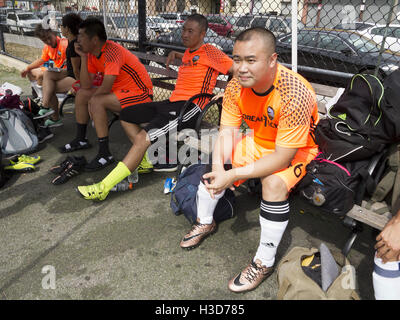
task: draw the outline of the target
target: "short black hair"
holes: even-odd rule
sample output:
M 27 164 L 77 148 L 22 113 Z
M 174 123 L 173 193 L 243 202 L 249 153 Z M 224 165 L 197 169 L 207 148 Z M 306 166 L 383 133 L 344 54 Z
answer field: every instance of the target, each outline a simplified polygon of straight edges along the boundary
M 63 27 L 68 27 L 72 34 L 76 36 L 79 32 L 79 27 L 83 20 L 82 19 L 78 14 L 74 13 L 68 13 L 62 17 L 62 23 Z
M 235 42 L 240 41 L 247 41 L 252 40 L 254 36 L 258 36 L 262 38 L 263 41 L 264 39 L 264 44 L 274 52 L 275 52 L 276 48 L 276 38 L 272 32 L 267 29 L 260 27 L 253 27 L 243 31 L 236 37 Z
M 79 25 L 79 29 L 84 29 L 86 34 L 90 37 L 88 38 L 94 38 L 92 37 L 96 36 L 101 40 L 105 41 L 107 40 L 107 36 L 105 28 L 103 23 L 100 19 L 93 17 L 88 17 Z
M 56 35 L 56 34 L 51 28 L 45 29 L 41 23 L 40 23 L 38 24 L 37 24 L 34 30 L 34 36 L 42 40 L 42 39 L 46 38 L 50 34 Z
M 196 21 L 200 26 L 203 31 L 207 31 L 208 27 L 208 21 L 205 16 L 196 13 L 191 15 L 186 18 L 186 21 L 190 20 L 192 21 Z

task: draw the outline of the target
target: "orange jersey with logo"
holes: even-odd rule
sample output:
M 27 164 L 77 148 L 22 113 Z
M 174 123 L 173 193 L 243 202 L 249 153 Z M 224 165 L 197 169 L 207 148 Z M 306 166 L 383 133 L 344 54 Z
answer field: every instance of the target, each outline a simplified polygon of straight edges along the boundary
M 223 102 L 223 110 L 221 118 L 221 125 L 239 127 L 243 119 L 254 132 L 254 141 L 263 148 L 270 149 L 275 149 L 276 145 L 288 148 L 314 148 L 316 146 L 309 132 L 314 129 L 319 120 L 317 104 L 315 93 L 312 87 L 308 81 L 298 74 L 278 64 L 276 77 L 270 92 L 264 95 L 258 95 L 250 88 L 242 88 L 237 79 L 235 78 L 230 81 L 225 92 Z
M 54 62 L 54 67 L 59 68 L 61 67 L 66 59 L 66 49 L 68 46 L 68 40 L 65 38 L 61 38 L 57 36 L 57 44 L 56 48 L 52 48 L 51 46 L 47 45 L 46 44 L 42 50 L 42 54 L 41 59 L 45 61 L 53 60 Z
M 224 53 L 212 45 L 208 44 L 204 44 L 198 49 L 192 52 L 188 49 L 186 50 L 182 59 L 182 63 L 178 71 L 178 77 L 176 82 L 175 89 L 172 93 L 169 100 L 172 102 L 183 100 L 187 100 L 194 95 L 202 93 L 212 93 L 216 83 L 217 78 L 220 73 L 227 74 L 233 63 L 233 60 Z M 197 103 L 202 107 L 205 105 L 206 99 L 202 99 Z
M 124 91 L 129 90 L 132 96 L 143 96 L 143 102 L 148 101 L 149 96 L 153 94 L 153 88 L 151 80 L 144 66 L 135 55 L 125 48 L 113 41 L 107 40 L 101 50 L 101 53 L 99 58 L 89 53 L 88 56 L 88 72 L 95 74 L 99 72 L 105 75 L 115 75 L 116 77 L 111 90 L 114 92 L 123 90 Z

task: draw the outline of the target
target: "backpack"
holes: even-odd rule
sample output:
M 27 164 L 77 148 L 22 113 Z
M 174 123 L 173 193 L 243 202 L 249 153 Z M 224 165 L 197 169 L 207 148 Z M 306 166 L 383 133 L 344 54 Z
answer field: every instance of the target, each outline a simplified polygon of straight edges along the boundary
M 188 220 L 193 224 L 197 219 L 197 191 L 201 178 L 206 171 L 207 165 L 201 164 L 192 164 L 182 172 L 179 174 L 175 187 L 171 193 L 171 200 L 170 205 L 175 215 L 183 213 Z M 227 189 L 223 197 L 218 202 L 214 212 L 214 220 L 218 222 L 234 217 L 234 210 L 235 196 L 232 190 Z
M 35 151 L 38 145 L 38 138 L 32 121 L 26 116 L 22 110 L 14 109 L 0 109 L 0 147 L 3 154 L 8 156 L 18 154 L 27 154 Z
M 345 216 L 348 211 L 361 199 L 356 198 L 357 192 L 362 182 L 371 193 L 375 187 L 374 181 L 367 171 L 369 160 L 354 162 L 343 163 L 339 164 L 326 158 L 323 153 L 319 153 L 306 167 L 306 174 L 297 185 L 293 192 L 298 194 L 309 203 L 320 208 L 323 211 L 341 216 Z
M 33 99 L 33 98 L 28 97 L 22 102 L 23 106 L 23 108 L 22 109 L 30 113 L 35 116 L 36 114 L 37 116 L 40 109 L 40 107 Z
M 384 86 L 380 79 L 371 74 L 356 74 L 352 78 L 347 87 L 334 106 L 329 109 L 327 119 L 322 119 L 318 124 L 315 130 L 315 140 L 322 151 L 334 161 L 355 161 L 368 158 L 384 149 L 386 144 L 392 143 L 400 138 L 400 135 L 397 136 L 387 130 L 384 124 L 384 120 L 386 116 L 382 109 L 385 92 Z
M 315 280 L 305 273 L 306 269 L 301 266 L 304 259 L 318 254 L 319 250 L 315 248 L 310 249 L 301 247 L 293 247 L 290 251 L 280 262 L 277 268 L 277 274 L 279 286 L 277 297 L 278 300 L 358 300 L 360 299 L 354 288 L 356 281 L 354 268 L 343 254 L 336 250 L 332 252 L 333 259 L 340 269 L 339 274 L 325 291 L 321 288 Z

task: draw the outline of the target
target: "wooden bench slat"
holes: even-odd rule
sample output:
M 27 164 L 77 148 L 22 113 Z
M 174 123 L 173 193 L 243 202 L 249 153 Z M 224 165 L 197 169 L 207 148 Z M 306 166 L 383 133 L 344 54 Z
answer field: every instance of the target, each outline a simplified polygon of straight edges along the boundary
M 389 220 L 389 218 L 385 215 L 381 215 L 360 206 L 356 205 L 354 205 L 352 209 L 347 213 L 347 216 L 356 220 L 362 222 L 375 228 L 379 230 L 382 230 Z

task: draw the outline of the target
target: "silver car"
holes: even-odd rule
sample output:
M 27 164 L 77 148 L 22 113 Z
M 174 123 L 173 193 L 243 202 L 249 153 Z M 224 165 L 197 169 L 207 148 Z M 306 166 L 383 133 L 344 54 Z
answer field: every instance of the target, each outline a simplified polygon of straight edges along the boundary
M 17 11 L 13 12 L 7 12 L 6 23 L 10 32 L 14 32 L 23 35 L 26 33 L 33 33 L 35 28 L 38 24 L 42 23 L 42 19 L 38 18 L 36 15 L 31 12 L 23 11 Z

